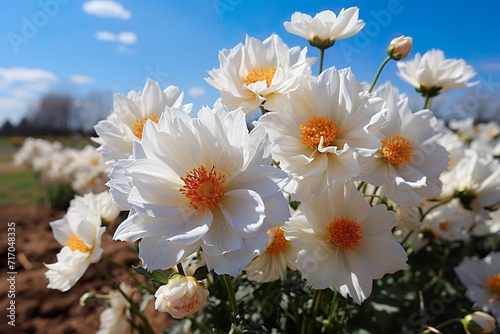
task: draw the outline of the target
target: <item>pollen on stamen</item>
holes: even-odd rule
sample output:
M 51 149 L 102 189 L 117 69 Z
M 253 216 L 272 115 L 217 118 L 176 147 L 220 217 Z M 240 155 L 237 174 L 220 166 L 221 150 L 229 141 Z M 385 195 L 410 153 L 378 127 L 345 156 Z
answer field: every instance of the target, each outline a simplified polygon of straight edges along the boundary
M 284 232 L 280 227 L 276 227 L 274 232 L 274 238 L 271 244 L 266 248 L 266 252 L 269 253 L 274 254 L 278 254 L 284 251 L 288 246 L 288 241 L 285 239 Z M 268 234 L 270 234 L 269 231 Z
M 499 295 L 500 295 L 500 272 L 499 274 L 488 277 L 486 281 L 486 285 L 490 290 Z
M 331 242 L 343 250 L 353 250 L 360 246 L 362 242 L 362 228 L 356 221 L 341 217 L 333 220 L 327 228 L 328 236 Z
M 153 114 L 151 115 L 143 118 L 136 121 L 132 128 L 133 133 L 137 138 L 142 139 L 142 135 L 144 126 L 145 124 L 148 120 L 152 120 L 154 123 L 158 123 L 160 118 L 158 114 Z
M 271 84 L 272 80 L 276 71 L 276 67 L 261 66 L 257 66 L 249 71 L 246 77 L 242 79 L 245 84 L 248 85 L 252 83 L 258 82 L 261 81 L 266 81 L 266 84 L 268 88 Z
M 86 246 L 83 242 L 76 234 L 72 234 L 68 241 L 66 242 L 66 246 L 71 247 L 69 248 L 73 251 L 77 251 L 77 250 L 83 253 L 88 252 L 91 250 L 88 246 Z
M 407 138 L 398 134 L 399 135 L 389 136 L 381 141 L 382 145 L 382 151 L 384 159 L 392 164 L 399 165 L 407 163 L 413 158 L 414 154 L 414 150 L 411 141 Z
M 217 173 L 214 166 L 209 172 L 203 165 L 187 173 L 185 177 L 180 177 L 184 184 L 180 189 L 180 192 L 190 199 L 190 207 L 197 209 L 211 209 L 220 204 L 221 202 L 221 197 L 224 196 L 224 184 L 225 176 Z
M 315 116 L 308 120 L 306 124 L 301 124 L 300 127 L 301 140 L 303 144 L 313 149 L 317 149 L 322 136 L 323 138 L 323 146 L 329 146 L 335 140 L 338 133 L 338 128 L 334 120 L 328 118 L 324 116 Z

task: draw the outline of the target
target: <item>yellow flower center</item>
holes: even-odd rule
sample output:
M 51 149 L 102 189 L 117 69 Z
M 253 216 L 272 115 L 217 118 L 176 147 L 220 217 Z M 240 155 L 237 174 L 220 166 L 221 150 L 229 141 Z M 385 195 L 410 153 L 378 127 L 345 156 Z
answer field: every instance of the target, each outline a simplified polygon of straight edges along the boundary
M 495 293 L 499 295 L 500 295 L 500 274 L 496 274 L 498 275 L 491 276 L 487 278 L 486 282 L 486 286 Z
M 322 116 L 315 116 L 308 120 L 306 124 L 301 124 L 300 126 L 301 140 L 303 144 L 313 149 L 317 149 L 320 142 L 321 137 L 323 137 L 323 146 L 329 146 L 335 139 L 338 132 L 338 129 L 334 120 L 329 119 L 328 117 Z
M 343 250 L 353 250 L 361 245 L 362 239 L 362 229 L 360 225 L 355 221 L 342 217 L 333 220 L 327 228 L 327 231 L 330 241 Z
M 181 178 L 185 185 L 179 191 L 191 200 L 190 207 L 197 209 L 211 209 L 220 204 L 220 197 L 224 196 L 224 184 L 225 176 L 218 174 L 213 166 L 209 173 L 204 166 L 194 169 Z
M 143 118 L 136 121 L 132 128 L 133 133 L 137 138 L 142 139 L 142 134 L 145 123 L 149 120 L 151 120 L 156 123 L 158 123 L 160 118 L 158 114 L 153 114 L 151 115 Z
M 66 246 L 71 247 L 69 248 L 73 251 L 77 251 L 77 250 L 83 253 L 89 252 L 91 249 L 83 243 L 83 242 L 76 234 L 72 234 L 68 241 L 66 242 Z
M 261 66 L 257 66 L 257 67 L 250 70 L 245 78 L 242 79 L 245 84 L 248 85 L 252 83 L 258 82 L 261 81 L 266 81 L 267 86 L 268 88 L 271 84 L 272 80 L 276 71 L 276 67 Z
M 381 141 L 382 145 L 382 152 L 385 160 L 393 164 L 399 165 L 407 163 L 413 158 L 414 154 L 413 146 L 409 139 L 403 136 L 399 135 L 395 135 L 393 136 L 389 136 Z
M 280 227 L 276 227 L 275 230 L 274 239 L 272 243 L 266 248 L 266 252 L 273 254 L 278 254 L 282 252 L 286 249 L 288 245 L 288 241 L 285 239 L 284 232 Z M 267 233 L 270 234 L 270 231 Z

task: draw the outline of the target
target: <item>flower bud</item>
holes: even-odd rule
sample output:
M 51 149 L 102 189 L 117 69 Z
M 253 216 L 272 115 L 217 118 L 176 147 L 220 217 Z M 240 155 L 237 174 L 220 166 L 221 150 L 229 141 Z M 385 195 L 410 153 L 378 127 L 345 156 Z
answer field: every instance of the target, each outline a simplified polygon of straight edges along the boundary
M 156 299 L 154 308 L 160 312 L 168 312 L 174 319 L 181 319 L 198 311 L 201 306 L 205 303 L 208 297 L 209 293 L 205 286 L 197 281 L 195 277 L 191 276 L 176 275 L 169 279 L 167 284 L 160 287 L 155 294 Z
M 496 327 L 495 318 L 488 314 L 480 311 L 475 312 L 471 313 L 466 316 L 462 320 L 463 325 L 465 330 L 468 334 L 483 334 L 490 333 L 495 330 Z
M 412 48 L 412 37 L 407 37 L 401 36 L 396 38 L 391 41 L 389 46 L 388 46 L 387 50 L 388 56 L 397 61 L 406 58 L 409 54 Z

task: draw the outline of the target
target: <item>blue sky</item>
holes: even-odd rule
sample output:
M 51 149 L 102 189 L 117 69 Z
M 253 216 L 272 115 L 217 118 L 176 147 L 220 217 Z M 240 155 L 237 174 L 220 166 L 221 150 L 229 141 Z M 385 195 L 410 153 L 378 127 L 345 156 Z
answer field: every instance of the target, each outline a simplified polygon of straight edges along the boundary
M 176 85 L 185 92 L 185 102 L 193 102 L 197 111 L 202 105 L 212 105 L 220 94 L 204 81 L 208 70 L 219 66 L 218 51 L 223 48 L 231 48 L 244 41 L 246 33 L 261 40 L 276 32 L 288 46 L 308 46 L 307 41 L 286 32 L 282 24 L 296 11 L 313 15 L 328 8 L 338 13 L 342 8 L 357 6 L 366 25 L 359 35 L 339 41 L 326 53 L 325 66 L 351 67 L 358 80 L 371 81 L 380 63 L 386 56 L 385 49 L 392 38 L 402 35 L 413 36 L 414 44 L 410 59 L 417 52 L 423 53 L 432 48 L 443 49 L 447 58 L 463 58 L 479 72 L 477 78 L 486 88 L 483 95 L 498 93 L 500 86 L 500 21 L 498 17 L 500 2 L 494 0 L 477 2 L 463 1 L 394 0 L 372 1 L 323 0 L 307 1 L 233 0 L 124 0 L 108 1 L 105 6 L 94 1 L 74 0 L 0 0 L 0 125 L 7 119 L 17 123 L 43 94 L 54 92 L 83 96 L 93 91 L 119 92 L 126 94 L 130 89 L 140 90 L 149 76 L 159 82 L 161 86 Z M 403 91 L 415 95 L 414 90 L 396 76 L 396 62 L 389 62 L 379 82 L 390 80 Z M 318 57 L 318 50 L 308 47 L 308 56 Z

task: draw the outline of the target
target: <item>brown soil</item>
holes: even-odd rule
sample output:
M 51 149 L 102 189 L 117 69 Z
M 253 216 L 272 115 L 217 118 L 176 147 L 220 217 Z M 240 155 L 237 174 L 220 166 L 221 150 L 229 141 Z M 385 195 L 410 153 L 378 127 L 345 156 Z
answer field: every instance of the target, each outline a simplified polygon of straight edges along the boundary
M 56 254 L 60 251 L 61 247 L 53 237 L 49 223 L 63 216 L 64 212 L 34 205 L 32 206 L 16 206 L 0 207 L 1 225 L 0 241 L 0 333 L 64 333 L 79 334 L 96 333 L 99 327 L 99 316 L 103 306 L 95 308 L 79 306 L 79 299 L 84 293 L 89 291 L 105 293 L 110 290 L 109 284 L 92 265 L 77 284 L 67 292 L 61 293 L 60 291 L 47 288 L 48 281 L 44 275 L 47 270 L 43 264 L 56 262 Z M 112 241 L 110 236 L 106 234 L 102 243 L 104 253 L 119 262 L 129 265 L 140 265 L 136 254 L 128 243 Z M 15 262 L 17 275 L 8 275 L 7 224 L 14 221 L 16 230 L 16 238 L 15 242 L 16 254 Z M 145 313 L 155 329 L 159 333 L 168 326 L 169 321 L 168 315 L 154 311 L 154 301 L 150 301 Z M 100 264 L 107 268 L 117 280 L 132 283 L 123 271 L 106 265 L 102 260 Z M 15 327 L 8 325 L 7 309 L 11 300 L 15 301 Z M 10 286 L 8 278 L 15 277 L 15 298 L 8 297 Z

